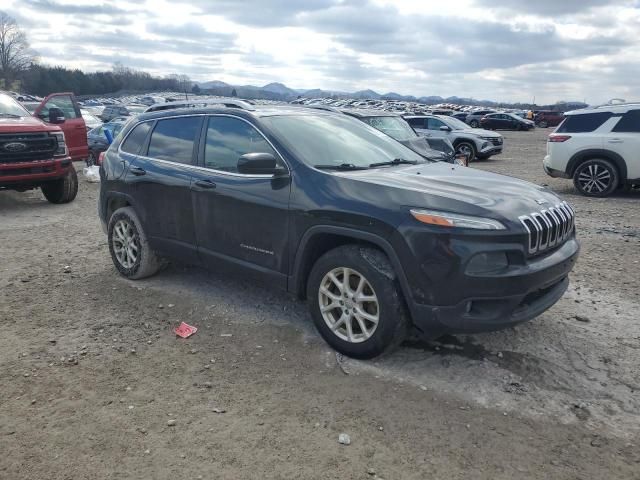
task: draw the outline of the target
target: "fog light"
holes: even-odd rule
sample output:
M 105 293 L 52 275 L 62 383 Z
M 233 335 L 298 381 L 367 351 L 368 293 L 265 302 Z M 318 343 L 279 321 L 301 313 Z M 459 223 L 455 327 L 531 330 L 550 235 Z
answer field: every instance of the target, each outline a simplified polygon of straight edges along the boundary
M 507 268 L 509 264 L 506 253 L 502 252 L 483 252 L 475 255 L 467 265 L 466 273 L 472 275 L 495 273 L 499 272 Z

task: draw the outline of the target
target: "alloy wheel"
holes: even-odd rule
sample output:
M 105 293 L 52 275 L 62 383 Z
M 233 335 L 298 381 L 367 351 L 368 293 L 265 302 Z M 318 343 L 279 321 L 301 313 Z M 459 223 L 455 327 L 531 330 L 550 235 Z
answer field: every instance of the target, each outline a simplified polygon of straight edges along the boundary
M 140 247 L 139 236 L 133 225 L 125 219 L 122 219 L 117 221 L 113 228 L 112 241 L 114 253 L 118 261 L 124 268 L 129 269 L 135 265 L 138 259 Z
M 318 294 L 319 305 L 321 314 L 326 324 L 336 336 L 345 341 L 352 343 L 361 343 L 371 338 L 379 325 L 379 305 L 378 298 L 369 281 L 360 273 L 356 270 L 344 267 L 340 267 L 332 270 L 323 277 Z
M 472 147 L 467 143 L 461 143 L 456 150 L 456 153 L 460 154 L 464 154 L 469 160 L 471 160 L 474 153 Z
M 582 170 L 580 172 L 578 176 L 578 182 L 582 190 L 588 193 L 592 193 L 596 194 L 604 192 L 609 189 L 612 179 L 611 172 L 603 166 L 598 164 L 589 164 Z

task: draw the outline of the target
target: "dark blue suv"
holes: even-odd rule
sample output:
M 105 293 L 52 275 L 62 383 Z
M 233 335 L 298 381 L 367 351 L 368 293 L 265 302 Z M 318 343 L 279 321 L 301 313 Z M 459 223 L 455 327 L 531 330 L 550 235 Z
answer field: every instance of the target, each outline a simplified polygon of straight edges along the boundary
M 254 106 L 242 103 L 143 114 L 127 124 L 106 153 L 101 169 L 100 215 L 115 266 L 123 276 L 136 280 L 156 273 L 167 259 L 208 266 L 218 272 L 239 272 L 307 298 L 315 325 L 330 345 L 351 357 L 371 358 L 398 344 L 411 327 L 432 338 L 447 332 L 474 332 L 502 328 L 533 318 L 552 306 L 564 293 L 579 249 L 574 232 L 574 213 L 571 207 L 547 189 L 516 179 L 439 162 L 431 162 L 380 131 L 343 114 L 290 106 Z

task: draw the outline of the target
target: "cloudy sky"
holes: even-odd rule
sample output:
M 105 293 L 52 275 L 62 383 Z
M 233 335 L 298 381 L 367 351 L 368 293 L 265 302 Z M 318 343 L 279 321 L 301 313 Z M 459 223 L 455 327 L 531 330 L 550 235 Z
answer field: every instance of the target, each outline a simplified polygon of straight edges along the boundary
M 185 73 L 196 81 L 219 80 L 235 84 L 284 83 L 291 88 L 318 88 L 349 91 L 371 88 L 381 93 L 393 91 L 401 94 L 459 96 L 506 101 L 530 101 L 535 97 L 537 103 L 585 99 L 592 104 L 615 98 L 640 99 L 640 0 L 288 0 L 90 0 L 3 0 L 0 8 L 16 18 L 27 32 L 31 43 L 44 63 L 80 68 L 86 71 L 108 69 L 115 61 L 156 74 Z

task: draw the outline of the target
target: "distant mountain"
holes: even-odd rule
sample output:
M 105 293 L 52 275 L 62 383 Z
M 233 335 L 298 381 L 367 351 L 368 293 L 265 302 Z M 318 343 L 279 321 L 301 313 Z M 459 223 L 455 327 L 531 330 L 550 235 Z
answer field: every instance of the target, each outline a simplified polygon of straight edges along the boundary
M 358 99 L 380 99 L 382 96 L 376 92 L 370 89 L 366 89 L 368 90 L 357 91 L 350 95 L 351 98 Z
M 235 92 L 236 97 L 251 99 L 261 99 L 281 101 L 290 101 L 299 97 L 314 98 L 322 98 L 371 100 L 387 100 L 413 102 L 417 102 L 429 105 L 448 103 L 464 105 L 481 105 L 489 107 L 510 106 L 487 100 L 477 100 L 470 98 L 452 96 L 445 98 L 438 96 L 424 96 L 417 98 L 413 96 L 390 92 L 382 95 L 370 89 L 353 92 L 334 91 L 319 89 L 292 89 L 282 83 L 276 82 L 270 83 L 261 87 L 252 85 L 233 85 L 217 80 L 197 83 L 203 94 L 230 96 Z M 578 108 L 584 105 L 580 102 L 557 102 L 563 110 L 569 107 Z M 509 104 L 514 106 L 525 105 L 528 109 L 528 104 Z

